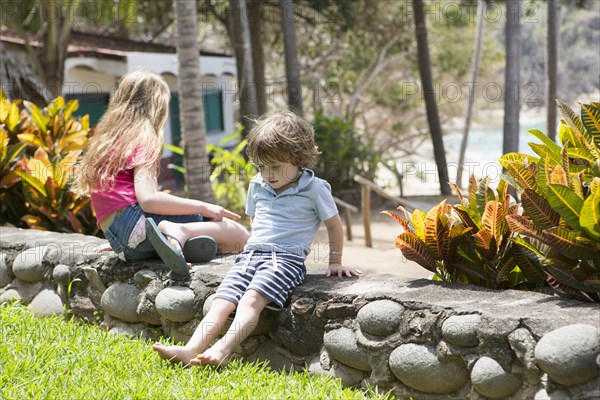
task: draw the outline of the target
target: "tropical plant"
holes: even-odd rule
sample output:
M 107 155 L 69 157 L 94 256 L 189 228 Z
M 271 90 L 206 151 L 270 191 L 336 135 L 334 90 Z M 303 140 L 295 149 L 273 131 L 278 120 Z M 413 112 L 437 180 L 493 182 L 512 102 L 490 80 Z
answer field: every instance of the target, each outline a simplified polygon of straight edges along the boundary
M 395 239 L 395 246 L 400 249 L 406 258 L 417 263 L 434 273 L 433 279 L 448 282 L 468 283 L 495 289 L 534 289 L 542 285 L 545 277 L 538 263 L 531 260 L 523 249 L 514 244 L 520 240 L 513 237 L 513 233 L 505 221 L 506 214 L 519 213 L 520 207 L 511 196 L 507 194 L 507 185 L 502 181 L 495 192 L 490 186 L 488 178 L 477 180 L 471 175 L 468 190 L 468 196 L 464 197 L 456 185 L 451 185 L 462 203 L 456 205 L 448 205 L 445 200 L 427 212 L 416 209 L 411 215 L 402 207 L 397 208 L 403 212 L 404 216 L 388 211 L 383 211 L 398 221 L 405 230 Z
M 560 146 L 538 130 L 530 130 L 531 134 L 543 143 L 529 143 L 536 156 L 510 152 L 498 160 L 508 172 L 500 182 L 496 193 L 488 187 L 488 177 L 477 182 L 472 176 L 469 183 L 468 197 L 464 198 L 456 186 L 452 185 L 461 201 L 461 205 L 449 206 L 443 202 L 426 213 L 418 209 L 411 214 L 402 209 L 404 217 L 392 212 L 386 212 L 400 223 L 405 231 L 396 238 L 395 244 L 407 258 L 435 273 L 434 278 L 445 281 L 471 283 L 487 287 L 529 289 L 554 292 L 583 300 L 600 302 L 600 103 L 581 104 L 581 117 L 559 100 L 558 105 L 564 115 L 559 127 Z M 521 195 L 522 207 L 506 194 L 508 185 L 513 186 Z
M 525 215 L 509 215 L 506 221 L 514 231 L 528 238 L 528 244 L 519 242 L 519 246 L 526 246 L 540 261 L 548 277 L 548 283 L 558 293 L 572 295 L 587 300 L 600 301 L 600 103 L 581 104 L 581 118 L 565 103 L 558 101 L 563 117 L 559 129 L 559 138 L 562 146 L 552 141 L 540 131 L 534 130 L 529 132 L 543 143 L 528 144 L 539 157 L 515 153 L 505 154 L 499 161 L 510 175 L 505 178 L 521 193 Z
M 3 207 L 5 222 L 37 229 L 92 234 L 96 234 L 98 230 L 95 224 L 89 198 L 76 195 L 70 189 L 74 165 L 87 141 L 89 130 L 89 121 L 86 115 L 80 121 L 71 115 L 78 107 L 78 102 L 74 100 L 66 103 L 62 97 L 55 98 L 44 110 L 39 108 L 31 102 L 23 101 L 24 108 L 19 114 L 18 101 L 10 102 L 1 96 L 2 112 L 0 112 L 0 136 L 2 143 L 1 193 L 3 197 Z
M 237 130 L 223 139 L 218 146 L 212 144 L 207 146 L 207 150 L 210 155 L 211 171 L 210 179 L 215 197 L 218 204 L 240 215 L 244 215 L 246 202 L 247 192 L 250 180 L 257 172 L 255 166 L 244 157 L 243 153 L 247 143 L 246 139 L 240 140 L 243 128 L 240 124 Z M 182 174 L 186 174 L 186 169 L 180 165 L 169 164 L 168 168 L 173 169 Z M 176 154 L 182 155 L 183 151 L 180 147 L 169 145 L 164 146 Z M 229 149 L 226 145 L 230 142 L 237 143 L 233 148 Z
M 20 121 L 18 106 L 17 102 L 9 102 L 0 91 L 0 216 L 0 224 L 11 223 L 18 223 L 18 219 L 13 216 L 24 214 L 23 200 L 18 187 L 20 179 L 16 172 L 18 161 L 25 150 L 26 144 L 17 142 L 12 144 L 10 132 L 15 130 Z

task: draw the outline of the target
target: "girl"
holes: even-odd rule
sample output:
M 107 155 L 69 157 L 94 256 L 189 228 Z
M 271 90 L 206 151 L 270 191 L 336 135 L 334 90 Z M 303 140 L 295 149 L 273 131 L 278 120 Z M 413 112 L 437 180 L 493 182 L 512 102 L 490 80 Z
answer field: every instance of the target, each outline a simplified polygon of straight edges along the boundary
M 245 213 L 253 217 L 251 238 L 220 285 L 209 310 L 185 346 L 166 346 L 157 342 L 152 346 L 162 359 L 189 365 L 219 365 L 225 361 L 237 345 L 243 341 L 255 327 L 263 309 L 269 307 L 282 309 L 291 291 L 305 281 L 306 269 L 304 263 L 321 222 L 326 225 L 329 241 L 329 264 L 325 276 L 354 277 L 361 275 L 362 271 L 342 265 L 343 230 L 340 218 L 328 183 L 316 177 L 308 167 L 314 164 L 319 153 L 314 141 L 314 131 L 306 121 L 292 112 L 283 112 L 262 118 L 248 135 L 248 155 L 251 161 L 259 167 L 260 173 L 251 180 Z M 237 310 L 232 324 L 222 339 L 215 342 L 221 329 L 233 310 Z
M 167 84 L 161 77 L 151 72 L 137 71 L 124 76 L 118 85 L 105 113 L 98 124 L 77 172 L 75 189 L 81 193 L 89 193 L 98 223 L 115 253 L 123 260 L 138 260 L 156 257 L 157 252 L 170 269 L 177 273 L 187 274 L 190 266 L 183 255 L 191 262 L 207 261 L 218 252 L 232 252 L 241 250 L 250 235 L 242 225 L 226 218 L 241 218 L 237 215 L 219 206 L 192 199 L 185 199 L 159 191 L 157 180 L 158 168 L 163 145 L 163 130 L 167 117 L 170 94 Z

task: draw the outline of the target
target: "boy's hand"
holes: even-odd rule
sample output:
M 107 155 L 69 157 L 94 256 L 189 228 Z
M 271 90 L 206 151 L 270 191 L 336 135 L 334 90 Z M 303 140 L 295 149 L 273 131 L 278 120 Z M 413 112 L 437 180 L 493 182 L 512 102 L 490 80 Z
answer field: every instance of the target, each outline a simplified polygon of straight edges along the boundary
M 363 273 L 360 270 L 353 268 L 343 266 L 340 264 L 330 264 L 327 269 L 326 276 L 328 277 L 336 275 L 339 277 L 347 276 L 348 277 L 359 276 Z

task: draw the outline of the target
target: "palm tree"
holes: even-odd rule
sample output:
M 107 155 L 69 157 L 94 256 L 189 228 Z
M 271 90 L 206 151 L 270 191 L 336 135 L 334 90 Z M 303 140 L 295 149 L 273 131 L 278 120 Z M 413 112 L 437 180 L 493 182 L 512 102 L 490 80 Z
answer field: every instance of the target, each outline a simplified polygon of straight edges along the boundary
M 427 117 L 434 150 L 434 156 L 437 167 L 441 193 L 443 195 L 451 195 L 450 185 L 448 185 L 449 179 L 442 133 L 433 86 L 427 36 L 427 30 L 424 9 L 423 0 L 413 0 L 418 59 L 418 63 L 427 113 Z
M 175 39 L 179 64 L 178 77 L 180 113 L 184 153 L 184 165 L 186 169 L 185 179 L 189 197 L 209 202 L 214 203 L 214 196 L 210 182 L 210 168 L 206 151 L 205 129 L 202 86 L 200 78 L 200 72 L 196 2 L 184 0 L 174 0 L 175 21 L 176 31 Z
M 300 68 L 297 56 L 297 48 L 294 18 L 294 7 L 293 0 L 280 0 L 281 18 L 281 23 L 284 40 L 286 75 L 288 102 L 290 109 L 303 116 L 302 94 L 300 75 Z
M 244 127 L 243 136 L 245 137 L 249 132 L 251 128 L 253 119 L 259 115 L 257 90 L 254 80 L 254 70 L 252 54 L 252 43 L 248 18 L 247 5 L 246 0 L 230 0 L 229 5 L 232 14 L 229 18 L 229 23 L 232 35 L 237 66 L 239 87 L 238 89 L 240 101 L 240 121 Z
M 473 58 L 471 74 L 471 84 L 475 85 L 478 73 L 483 39 L 484 12 L 485 4 L 481 1 L 479 1 L 477 7 L 476 33 Z M 460 189 L 462 187 L 462 181 L 463 167 L 467 144 L 472 115 L 473 103 L 473 99 L 469 98 L 462 141 L 460 151 L 456 179 L 456 183 Z
M 504 90 L 505 94 L 504 101 L 504 125 L 503 148 L 503 154 L 518 151 L 519 137 L 520 95 L 519 97 L 520 75 L 520 0 L 507 0 L 506 3 L 506 57 L 505 80 Z
M 556 138 L 557 104 L 556 106 L 557 90 L 557 76 L 558 44 L 558 15 L 559 11 L 557 8 L 556 0 L 548 0 L 547 21 L 547 57 L 546 62 L 547 84 L 547 98 L 546 102 L 547 112 L 547 135 L 553 142 Z
M 256 88 L 257 100 L 258 114 L 261 115 L 267 112 L 267 99 L 265 75 L 265 67 L 263 43 L 263 20 L 264 0 L 249 0 L 247 5 L 252 53 L 252 57 L 254 74 L 254 84 Z

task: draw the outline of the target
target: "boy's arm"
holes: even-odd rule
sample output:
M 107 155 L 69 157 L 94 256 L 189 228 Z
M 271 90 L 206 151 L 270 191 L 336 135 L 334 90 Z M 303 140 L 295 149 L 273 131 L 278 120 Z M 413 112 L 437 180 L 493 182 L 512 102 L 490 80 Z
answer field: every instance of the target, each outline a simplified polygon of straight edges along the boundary
M 346 267 L 342 265 L 343 241 L 343 227 L 338 213 L 336 215 L 325 221 L 324 222 L 327 229 L 329 241 L 329 265 L 326 272 L 326 276 L 338 275 L 339 277 L 346 276 L 350 277 L 354 276 L 358 276 L 362 274 L 360 270 L 353 268 Z

